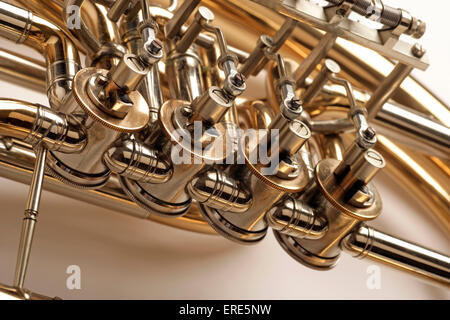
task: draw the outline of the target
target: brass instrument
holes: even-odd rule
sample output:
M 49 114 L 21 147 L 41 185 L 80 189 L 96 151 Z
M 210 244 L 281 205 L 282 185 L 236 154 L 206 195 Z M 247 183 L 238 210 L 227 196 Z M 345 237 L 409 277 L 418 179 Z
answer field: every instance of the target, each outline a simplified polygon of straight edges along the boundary
M 417 42 L 425 32 L 427 24 L 405 10 L 394 8 L 379 0 L 327 0 L 325 4 L 302 0 L 185 0 L 181 2 L 160 0 L 1 0 L 0 5 L 0 36 L 33 48 L 45 58 L 45 63 L 6 49 L 0 49 L 0 77 L 48 95 L 48 106 L 23 101 L 13 97 L 0 97 L 0 176 L 24 183 L 31 181 L 21 233 L 15 276 L 12 285 L 0 285 L 0 294 L 20 299 L 50 299 L 25 288 L 25 280 L 44 181 L 48 190 L 144 219 L 195 232 L 220 235 L 239 244 L 256 244 L 263 240 L 270 228 L 285 252 L 305 266 L 319 270 L 328 270 L 337 264 L 342 250 L 360 259 L 365 257 L 390 265 L 441 286 L 450 287 L 450 257 L 372 228 L 369 223 L 382 213 L 382 200 L 372 180 L 381 169 L 389 171 L 427 206 L 429 215 L 435 219 L 446 234 L 450 232 L 450 115 L 449 108 L 409 74 L 415 69 L 426 70 L 429 65 L 426 49 Z M 258 74 L 265 78 L 266 94 L 259 99 L 251 99 L 245 94 Z

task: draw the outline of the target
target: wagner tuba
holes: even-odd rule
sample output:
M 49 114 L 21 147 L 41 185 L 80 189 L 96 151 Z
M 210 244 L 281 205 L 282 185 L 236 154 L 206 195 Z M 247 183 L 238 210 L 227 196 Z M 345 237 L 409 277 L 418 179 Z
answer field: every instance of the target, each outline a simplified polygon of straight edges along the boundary
M 425 48 L 417 42 L 425 33 L 426 23 L 407 11 L 392 7 L 380 0 L 333 0 L 314 2 L 302 0 L 185 0 L 181 2 L 160 0 L 0 0 L 0 36 L 33 48 L 45 58 L 45 63 L 6 49 L 0 49 L 0 75 L 5 79 L 47 94 L 48 106 L 22 101 L 13 96 L 0 98 L 0 176 L 25 183 L 31 180 L 21 233 L 14 282 L 10 285 L 0 285 L 0 293 L 20 299 L 44 299 L 48 297 L 26 290 L 24 284 L 38 214 L 42 188 L 137 217 L 196 232 L 219 235 L 240 244 L 256 244 L 263 240 L 270 228 L 284 251 L 303 265 L 318 270 L 327 270 L 335 266 L 342 251 L 359 258 L 369 258 L 409 272 L 415 276 L 448 288 L 450 284 L 450 257 L 375 229 L 369 223 L 382 213 L 382 199 L 372 180 L 380 170 L 386 170 L 427 207 L 428 213 L 448 235 L 450 228 L 449 164 L 450 146 L 450 113 L 448 107 L 410 75 L 414 69 L 426 70 L 429 65 Z M 264 82 L 265 92 L 254 98 L 247 94 L 257 81 Z

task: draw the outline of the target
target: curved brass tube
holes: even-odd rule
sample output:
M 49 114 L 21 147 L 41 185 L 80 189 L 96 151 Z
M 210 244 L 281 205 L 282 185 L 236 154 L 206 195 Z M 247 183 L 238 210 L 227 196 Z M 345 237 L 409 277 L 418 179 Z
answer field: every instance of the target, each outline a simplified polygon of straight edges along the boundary
M 214 9 L 217 23 L 223 27 L 223 31 L 229 44 L 245 52 L 251 52 L 260 34 L 267 34 L 271 35 L 280 28 L 285 18 L 277 13 L 249 0 L 203 0 L 204 4 Z M 393 68 L 393 64 L 389 60 L 370 50 L 341 39 L 338 39 L 328 56 L 338 62 L 342 66 L 344 78 L 354 83 L 359 83 L 360 89 L 374 90 Z M 450 112 L 448 106 L 412 77 L 408 77 L 394 95 L 392 99 L 401 104 L 432 115 L 438 120 L 450 127 Z M 309 52 L 319 41 L 322 37 L 323 33 L 309 26 L 299 23 L 291 37 L 280 51 L 284 57 L 293 59 L 299 62 L 305 58 Z M 63 0 L 31 0 L 41 2 L 41 6 L 54 5 L 62 6 Z M 169 0 L 153 0 L 151 4 L 165 8 L 170 4 Z M 58 24 L 64 24 L 60 15 Z M 244 36 L 248 41 L 240 41 Z
M 431 213 L 439 227 L 450 237 L 450 194 L 449 190 L 450 182 L 450 173 L 449 166 L 438 159 L 428 157 L 397 144 L 384 136 L 378 136 L 378 143 L 376 148 L 385 156 L 387 164 L 386 168 L 397 180 L 401 186 L 412 193 L 423 205 L 424 209 Z
M 44 90 L 46 85 L 45 79 L 46 75 L 46 70 L 45 65 L 41 62 L 5 49 L 0 49 L 0 78 L 13 83 L 30 88 L 31 89 L 40 92 Z
M 101 68 L 109 69 L 119 61 L 113 60 L 124 54 L 126 49 L 122 48 L 118 25 L 107 18 L 108 10 L 102 5 L 94 3 L 89 0 L 66 0 L 61 9 L 64 20 L 70 21 L 74 12 L 70 12 L 70 8 L 74 6 L 81 8 L 79 20 L 79 28 L 69 28 L 69 32 L 79 41 L 84 45 L 87 51 L 87 65 L 94 66 Z
M 69 30 L 67 22 L 63 17 L 63 8 L 64 0 L 59 1 L 55 0 L 8 0 L 8 2 L 29 10 L 36 14 L 40 14 L 57 26 L 67 35 L 68 35 L 78 48 L 79 52 L 88 53 L 89 49 L 81 41 L 83 37 L 79 35 L 80 30 Z M 85 0 L 81 8 L 81 13 L 84 18 L 83 21 L 88 29 L 92 31 L 92 35 L 101 43 L 113 42 L 120 43 L 120 37 L 118 37 L 117 26 L 107 19 L 107 9 L 103 6 L 106 4 L 94 3 L 90 0 Z
M 84 21 L 80 15 L 78 22 L 79 24 L 78 28 L 70 29 L 70 32 L 78 39 L 88 47 L 88 51 L 93 52 L 93 53 L 98 52 L 101 48 L 101 44 L 99 40 L 94 36 L 86 25 Z M 65 21 L 69 21 L 69 20 L 74 13 L 75 12 L 67 11 L 68 8 L 70 11 L 70 7 L 76 7 L 81 8 L 84 0 L 65 0 L 63 8 L 63 17 Z
M 69 34 L 67 27 L 67 23 L 62 19 L 62 8 L 58 4 L 53 1 L 29 0 L 7 0 L 6 2 L 10 3 L 19 7 L 29 10 L 33 12 L 33 14 L 37 14 L 45 17 L 49 21 L 56 25 L 59 29 L 64 30 L 65 34 Z
M 58 109 L 69 92 L 71 91 L 73 78 L 80 67 L 80 62 L 78 52 L 72 41 L 55 25 L 42 18 L 35 16 L 29 11 L 0 1 L 0 35 L 5 37 L 18 43 L 23 43 L 32 47 L 44 55 L 46 60 L 47 68 L 47 94 L 50 104 L 53 108 Z
M 233 45 L 248 52 L 252 50 L 258 36 L 262 33 L 273 34 L 281 25 L 284 19 L 283 17 L 250 1 L 224 0 L 205 0 L 206 5 L 214 8 L 218 24 L 225 26 L 224 32 L 230 45 Z M 339 40 L 328 56 L 339 62 L 343 68 L 345 77 L 353 82 L 359 83 L 361 89 L 373 90 L 388 73 L 392 67 L 392 63 L 372 51 Z M 421 111 L 425 111 L 448 125 L 449 114 L 448 107 L 410 76 L 393 98 L 398 102 Z M 292 37 L 281 51 L 284 56 L 293 58 L 297 61 L 302 60 L 317 43 L 322 34 L 318 31 L 306 26 L 300 25 L 294 32 Z M 441 172 L 437 179 L 448 177 L 448 169 L 445 165 L 439 165 L 439 159 L 418 155 L 417 163 L 420 163 L 426 159 L 430 160 L 430 167 L 435 168 Z M 442 197 L 432 197 L 427 199 L 436 204 L 429 209 L 437 215 L 448 212 L 448 207 L 442 203 Z M 430 191 L 425 192 L 412 188 L 413 194 L 430 194 Z M 151 3 L 167 5 L 167 1 L 156 0 Z M 405 154 L 412 155 L 411 151 L 406 148 L 398 147 L 405 150 Z M 42 6 L 55 1 L 42 0 Z M 248 41 L 241 41 L 243 36 L 247 36 Z M 221 22 L 234 20 L 233 24 Z M 426 190 L 433 190 L 429 185 Z M 398 169 L 403 165 L 398 164 Z M 414 177 L 419 174 L 415 172 Z
M 229 44 L 247 52 L 251 51 L 256 43 L 258 36 L 265 33 L 271 35 L 280 28 L 286 18 L 252 1 L 232 0 L 205 0 L 206 4 L 215 10 L 217 22 L 222 26 L 227 26 L 223 29 Z M 360 83 L 360 88 L 371 91 L 375 90 L 392 69 L 394 65 L 385 58 L 371 50 L 338 38 L 333 48 L 329 53 L 328 57 L 338 62 L 342 68 L 344 77 L 352 83 Z M 393 98 L 396 102 L 409 107 L 432 114 L 436 119 L 447 122 L 447 127 L 450 120 L 450 112 L 447 106 L 412 77 L 408 77 L 402 85 L 396 92 Z M 286 58 L 290 58 L 299 62 L 305 58 L 323 36 L 323 33 L 300 22 L 280 52 Z M 233 19 L 234 23 L 224 23 Z M 240 41 L 244 36 L 248 41 Z
M 23 101 L 7 99 L 0 99 L 0 135 L 18 139 L 36 146 L 41 140 L 45 143 L 48 149 L 68 153 L 78 152 L 83 149 L 86 143 L 86 134 L 77 122 L 65 115 L 56 112 L 43 106 L 31 104 Z
M 8 100 L 4 100 L 0 102 L 0 131 L 1 135 L 22 140 L 26 140 L 29 136 L 33 130 L 35 122 L 37 115 L 37 107 L 33 105 L 29 104 L 20 103 L 17 101 Z

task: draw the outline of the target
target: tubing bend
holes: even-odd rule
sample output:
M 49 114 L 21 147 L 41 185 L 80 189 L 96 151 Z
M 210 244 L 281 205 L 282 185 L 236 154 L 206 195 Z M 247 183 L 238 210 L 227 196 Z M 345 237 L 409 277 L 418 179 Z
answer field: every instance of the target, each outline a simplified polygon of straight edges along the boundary
M 91 0 L 66 0 L 63 5 L 62 14 L 66 25 L 68 25 L 68 30 L 75 39 L 82 43 L 87 52 L 86 61 L 86 66 L 93 66 L 104 69 L 110 69 L 117 64 L 119 60 L 126 52 L 125 48 L 121 45 L 121 41 L 118 25 L 107 18 L 108 10 L 101 5 Z M 78 23 L 78 27 L 72 28 L 70 27 L 70 23 Z M 74 20 L 75 16 L 79 20 Z
M 47 68 L 47 94 L 51 106 L 56 109 L 60 107 L 63 101 L 72 88 L 73 77 L 80 68 L 80 61 L 77 49 L 70 39 L 56 26 L 49 22 L 37 16 L 34 16 L 32 12 L 0 1 L 0 35 L 18 43 L 23 43 L 36 49 L 45 56 Z
M 72 16 L 74 13 L 73 9 L 78 8 L 78 14 L 79 16 L 77 21 L 79 25 L 78 28 L 72 28 L 71 31 L 74 35 L 79 40 L 86 45 L 91 52 L 97 52 L 101 49 L 101 44 L 94 35 L 90 32 L 85 23 L 81 17 L 80 9 L 84 1 L 85 0 L 65 0 L 63 7 L 63 16 L 65 21 L 69 22 L 73 18 Z
M 356 257 L 361 259 L 367 257 L 397 268 L 401 270 L 408 271 L 416 275 L 440 284 L 450 287 L 450 257 L 409 242 L 399 239 L 374 229 L 365 225 L 363 225 L 345 238 L 343 240 L 341 244 L 344 250 Z
M 17 100 L 5 99 L 0 99 L 0 135 L 19 139 L 34 146 L 38 145 L 42 141 L 48 149 L 54 151 L 59 151 L 65 153 L 72 153 L 81 151 L 84 147 L 86 143 L 86 134 L 80 124 L 73 118 L 43 106 L 29 103 Z
M 223 172 L 214 168 L 206 172 L 193 178 L 187 185 L 187 189 L 192 198 L 196 200 L 200 203 L 209 207 L 229 212 L 240 213 L 246 212 L 252 206 L 252 197 L 249 191 L 242 184 L 228 176 Z
M 291 197 L 289 197 L 277 206 L 273 207 L 267 214 L 266 218 L 269 226 L 281 233 L 298 238 L 316 240 L 322 238 L 328 230 L 328 224 L 326 219 L 318 215 L 314 210 L 304 203 Z

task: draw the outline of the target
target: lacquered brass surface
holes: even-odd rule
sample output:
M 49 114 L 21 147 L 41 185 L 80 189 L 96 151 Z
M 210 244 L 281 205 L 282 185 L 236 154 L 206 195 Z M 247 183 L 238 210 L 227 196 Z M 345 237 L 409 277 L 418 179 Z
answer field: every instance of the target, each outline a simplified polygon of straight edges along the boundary
M 373 205 L 368 208 L 357 208 L 344 202 L 341 198 L 336 198 L 335 194 L 340 192 L 341 186 L 337 183 L 335 178 L 332 173 L 339 164 L 338 160 L 332 159 L 328 159 L 320 162 L 316 167 L 316 180 L 319 187 L 327 199 L 338 211 L 358 220 L 365 221 L 369 221 L 374 219 L 378 216 L 382 209 L 381 197 L 376 189 L 374 187 L 374 197 L 375 201 Z
M 149 118 L 149 113 L 147 104 L 139 92 L 135 91 L 128 93 L 133 106 L 128 113 L 122 120 L 111 116 L 105 113 L 92 102 L 91 98 L 87 95 L 86 90 L 88 82 L 93 75 L 100 72 L 93 68 L 94 69 L 83 69 L 77 74 L 74 80 L 74 96 L 76 100 L 86 113 L 88 113 L 91 117 L 105 126 L 115 131 L 132 133 L 142 130 L 148 122 Z M 107 70 L 101 70 L 100 74 L 107 77 Z
M 377 1 L 373 12 L 366 12 L 367 1 L 358 2 L 330 0 L 326 7 L 305 1 L 233 0 L 187 0 L 173 3 L 167 0 L 139 1 L 50 0 L 35 1 L 11 0 L 0 2 L 0 36 L 37 49 L 46 63 L 0 48 L 0 77 L 47 94 L 50 108 L 15 100 L 0 99 L 0 175 L 22 183 L 33 177 L 20 248 L 14 287 L 0 285 L 0 293 L 19 299 L 47 298 L 23 289 L 42 183 L 49 190 L 137 217 L 192 231 L 219 235 L 241 244 L 258 244 L 271 226 L 282 248 L 296 260 L 314 269 L 327 270 L 336 264 L 342 250 L 367 256 L 447 285 L 449 270 L 448 257 L 366 227 L 364 222 L 376 219 L 382 210 L 381 197 L 371 179 L 384 168 L 395 177 L 398 183 L 422 203 L 424 212 L 434 218 L 446 235 L 450 235 L 450 109 L 409 74 L 415 68 L 425 70 L 429 64 L 427 53 L 418 40 L 425 31 L 425 22 L 402 9 L 396 9 Z M 265 141 L 240 140 L 241 130 L 258 129 L 267 134 L 277 131 L 278 136 Z M 386 27 L 380 29 L 348 19 L 353 11 Z M 264 144 L 272 148 L 265 158 L 252 159 L 251 151 Z M 247 93 L 257 81 L 265 81 L 266 91 Z M 180 164 L 174 150 L 189 155 Z M 266 173 L 277 157 L 281 158 L 275 171 Z M 199 138 L 195 134 L 195 123 L 203 125 Z M 73 17 L 73 9 L 79 8 L 81 15 Z M 83 65 L 79 52 L 87 54 Z M 224 141 L 231 138 L 232 149 Z M 404 41 L 408 36 L 416 42 Z M 70 26 L 78 20 L 79 27 Z

